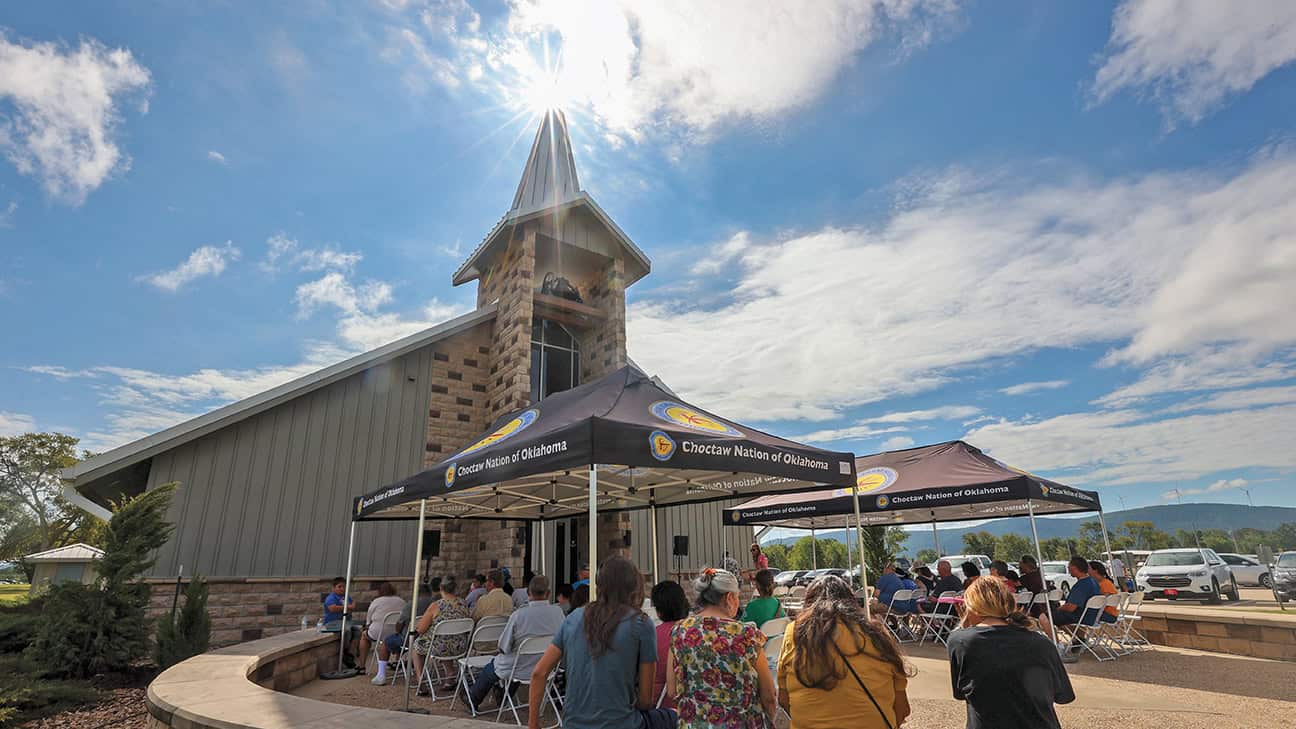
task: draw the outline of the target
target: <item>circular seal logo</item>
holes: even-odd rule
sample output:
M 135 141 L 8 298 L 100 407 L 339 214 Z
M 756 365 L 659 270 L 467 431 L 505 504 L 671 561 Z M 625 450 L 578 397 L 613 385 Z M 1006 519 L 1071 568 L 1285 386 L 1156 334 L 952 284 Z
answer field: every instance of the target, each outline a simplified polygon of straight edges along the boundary
M 899 475 L 896 470 L 888 467 L 875 467 L 857 473 L 857 488 L 860 493 L 869 493 L 886 489 L 896 481 Z
M 731 513 L 731 519 L 735 524 L 741 521 L 742 515 L 740 511 L 735 511 Z
M 676 443 L 669 435 L 662 431 L 653 431 L 650 435 L 650 446 L 653 457 L 660 461 L 668 461 L 673 455 L 676 449 Z
M 876 504 L 878 508 L 883 509 L 887 508 L 889 504 L 889 498 L 885 495 L 879 495 L 876 499 Z
M 532 408 L 523 412 L 491 433 L 457 454 L 461 457 L 486 448 L 513 437 L 530 426 L 538 419 L 539 413 L 538 409 Z
M 452 463 L 446 468 L 444 477 L 446 489 L 454 486 L 456 475 L 456 464 Z
M 659 401 L 650 406 L 650 412 L 659 419 L 691 430 L 711 435 L 740 438 L 745 437 L 743 433 L 731 426 L 692 408 L 677 402 L 669 401 Z

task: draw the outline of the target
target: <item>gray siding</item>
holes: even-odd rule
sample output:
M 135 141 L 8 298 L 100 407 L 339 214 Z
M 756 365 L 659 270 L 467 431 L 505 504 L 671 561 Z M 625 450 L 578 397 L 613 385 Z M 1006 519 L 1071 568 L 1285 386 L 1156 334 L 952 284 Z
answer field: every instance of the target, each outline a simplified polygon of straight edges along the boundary
M 182 564 L 187 576 L 197 571 L 212 577 L 329 576 L 345 572 L 351 498 L 418 471 L 422 464 L 430 390 L 433 346 L 428 346 L 287 402 L 152 458 L 148 488 L 175 480 L 182 484 L 169 516 L 176 529 L 174 538 L 160 550 L 154 576 L 174 576 Z M 412 568 L 417 526 L 407 522 L 360 523 L 356 531 L 355 574 L 367 576 L 408 574 Z

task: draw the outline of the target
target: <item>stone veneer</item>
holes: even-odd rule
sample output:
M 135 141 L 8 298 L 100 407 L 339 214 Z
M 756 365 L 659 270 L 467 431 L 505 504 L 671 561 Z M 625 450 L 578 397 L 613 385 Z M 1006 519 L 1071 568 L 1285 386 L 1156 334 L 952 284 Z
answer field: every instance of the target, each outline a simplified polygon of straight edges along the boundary
M 1144 606 L 1140 614 L 1139 629 L 1153 644 L 1296 662 L 1296 616 L 1258 614 L 1241 610 L 1219 611 L 1159 611 L 1153 606 Z

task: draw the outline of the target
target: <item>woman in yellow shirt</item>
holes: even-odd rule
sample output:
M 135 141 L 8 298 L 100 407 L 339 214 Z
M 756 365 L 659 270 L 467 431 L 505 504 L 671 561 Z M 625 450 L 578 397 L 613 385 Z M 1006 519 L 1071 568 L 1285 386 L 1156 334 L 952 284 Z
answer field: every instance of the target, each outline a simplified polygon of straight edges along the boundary
M 866 619 L 850 587 L 839 577 L 828 575 L 813 582 L 807 589 L 802 610 L 786 630 L 777 669 L 779 703 L 790 715 L 792 729 L 839 729 L 848 725 L 854 729 L 896 729 L 911 712 L 906 695 L 907 678 L 913 672 L 905 663 L 893 636 L 880 624 Z

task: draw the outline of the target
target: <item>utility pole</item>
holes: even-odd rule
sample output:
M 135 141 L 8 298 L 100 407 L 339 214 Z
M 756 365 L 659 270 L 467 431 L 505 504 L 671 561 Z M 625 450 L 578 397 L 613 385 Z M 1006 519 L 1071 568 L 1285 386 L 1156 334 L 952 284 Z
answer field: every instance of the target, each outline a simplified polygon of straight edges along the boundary
M 1250 506 L 1254 507 L 1254 502 L 1253 504 L 1251 493 L 1249 489 L 1241 489 L 1242 492 L 1247 495 L 1248 503 Z

